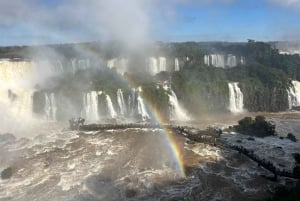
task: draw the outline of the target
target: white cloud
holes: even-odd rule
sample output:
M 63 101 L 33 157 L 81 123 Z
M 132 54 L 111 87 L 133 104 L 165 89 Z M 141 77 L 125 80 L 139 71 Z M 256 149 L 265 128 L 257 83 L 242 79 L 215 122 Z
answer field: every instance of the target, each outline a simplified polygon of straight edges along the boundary
M 300 10 L 300 0 L 268 0 L 270 3 L 275 4 L 289 8 L 294 9 Z

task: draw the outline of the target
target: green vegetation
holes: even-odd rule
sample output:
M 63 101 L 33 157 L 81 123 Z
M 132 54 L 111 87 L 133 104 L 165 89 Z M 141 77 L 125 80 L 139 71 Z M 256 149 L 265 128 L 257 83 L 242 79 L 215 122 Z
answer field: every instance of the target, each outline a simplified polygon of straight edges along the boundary
M 104 90 L 113 97 L 117 89 L 122 88 L 124 93 L 128 93 L 129 89 L 126 80 L 130 80 L 132 86 L 142 86 L 149 89 L 147 93 L 147 97 L 155 102 L 162 100 L 164 106 L 166 97 L 162 98 L 162 92 L 156 93 L 154 89 L 156 84 L 171 79 L 173 89 L 176 93 L 179 100 L 185 107 L 188 111 L 193 111 L 194 115 L 200 115 L 206 112 L 228 111 L 229 95 L 228 82 L 239 82 L 239 86 L 244 96 L 244 106 L 249 111 L 269 111 L 274 112 L 288 110 L 288 96 L 287 91 L 291 85 L 291 80 L 300 80 L 300 57 L 297 55 L 282 55 L 274 48 L 272 43 L 257 42 L 250 39 L 247 43 L 210 42 L 158 43 L 151 47 L 146 47 L 142 50 L 138 52 L 127 52 L 126 48 L 116 42 L 106 43 L 104 44 L 99 42 L 76 44 L 68 44 L 41 46 L 25 47 L 0 47 L 0 58 L 18 58 L 31 59 L 32 55 L 43 58 L 59 56 L 62 61 L 63 66 L 70 65 L 70 59 L 88 57 L 91 61 L 91 65 L 96 69 L 85 71 L 80 71 L 75 74 L 52 80 L 55 86 L 49 87 L 52 89 L 46 89 L 42 88 L 41 90 L 53 90 L 61 94 L 76 95 L 89 90 Z M 246 64 L 242 65 L 238 63 L 237 67 L 226 69 L 204 65 L 204 55 L 217 53 L 222 54 L 230 54 L 245 57 Z M 124 75 L 124 80 L 117 75 L 114 69 L 99 68 L 102 62 L 115 57 L 128 57 L 130 60 L 128 68 L 132 70 Z M 167 68 L 169 72 L 162 72 L 153 77 L 146 73 L 145 59 L 150 56 L 165 56 L 167 59 Z M 181 70 L 178 72 L 174 72 L 174 62 L 175 56 L 179 61 Z M 87 54 L 83 56 L 81 50 L 89 50 L 86 52 L 93 52 L 93 55 Z M 76 102 L 82 102 L 75 98 Z M 49 54 L 54 51 L 56 54 Z
M 263 137 L 275 135 L 275 125 L 271 124 L 270 122 L 266 121 L 264 116 L 256 116 L 254 120 L 250 117 L 246 117 L 241 120 L 238 122 L 238 126 L 236 128 L 237 131 L 243 134 L 251 135 L 252 136 Z

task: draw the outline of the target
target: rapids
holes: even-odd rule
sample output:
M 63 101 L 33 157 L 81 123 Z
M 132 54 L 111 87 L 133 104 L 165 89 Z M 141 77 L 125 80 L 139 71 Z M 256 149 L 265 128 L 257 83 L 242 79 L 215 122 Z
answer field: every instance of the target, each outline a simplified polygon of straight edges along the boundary
M 259 176 L 262 174 L 272 176 L 267 170 L 258 167 L 256 163 L 235 151 L 202 143 L 193 143 L 183 136 L 175 133 L 171 134 L 179 150 L 181 159 L 185 167 L 186 178 L 181 177 L 178 170 L 178 165 L 170 148 L 170 142 L 162 129 L 131 129 L 95 131 L 91 132 L 71 131 L 60 124 L 53 122 L 39 126 L 33 132 L 37 134 L 29 138 L 0 136 L 0 170 L 11 166 L 13 170 L 13 176 L 7 180 L 0 180 L 0 200 L 26 201 L 33 200 L 70 200 L 74 201 L 93 200 L 219 200 L 256 200 L 264 197 L 275 184 Z M 291 153 L 299 152 L 300 144 L 276 138 L 255 139 L 259 146 L 254 142 L 247 140 L 247 136 L 226 133 L 219 139 L 228 143 L 234 143 L 238 140 L 242 140 L 242 145 L 250 149 L 255 149 L 257 154 L 275 161 L 279 168 L 283 165 L 289 170 L 292 166 Z M 280 116 L 269 116 L 283 131 L 289 120 L 292 122 L 299 121 L 299 116 L 293 115 Z M 280 183 L 285 182 L 285 178 L 281 178 Z M 284 147 L 279 151 L 278 146 Z M 296 124 L 290 124 L 292 128 Z

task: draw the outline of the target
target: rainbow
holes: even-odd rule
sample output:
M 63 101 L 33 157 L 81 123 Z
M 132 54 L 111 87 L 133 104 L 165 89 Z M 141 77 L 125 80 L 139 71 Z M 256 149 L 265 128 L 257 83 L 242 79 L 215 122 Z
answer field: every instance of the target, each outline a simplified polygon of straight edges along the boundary
M 155 106 L 151 104 L 151 103 L 142 93 L 141 96 L 145 102 L 147 108 L 150 113 L 151 117 L 155 119 L 151 119 L 156 123 L 159 124 L 163 131 L 166 143 L 171 151 L 177 166 L 176 169 L 181 177 L 185 177 L 185 171 L 183 159 L 181 152 L 172 132 L 166 125 L 168 121 L 161 115 L 160 111 L 157 110 Z M 83 45 L 79 47 L 82 48 L 85 53 L 89 53 L 92 56 L 98 59 L 103 60 L 104 60 L 99 54 L 99 53 L 94 50 Z M 119 79 L 125 83 L 126 83 L 129 88 L 137 88 L 138 86 L 131 80 L 127 77 L 126 78 L 120 74 L 116 73 L 117 74 Z

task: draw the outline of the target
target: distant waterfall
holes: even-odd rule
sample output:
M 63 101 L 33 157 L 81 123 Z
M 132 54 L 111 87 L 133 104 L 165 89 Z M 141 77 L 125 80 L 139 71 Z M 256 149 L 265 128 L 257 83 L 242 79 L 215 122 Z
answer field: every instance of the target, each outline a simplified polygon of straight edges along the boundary
M 140 95 L 139 94 L 137 98 L 138 114 L 141 115 L 144 121 L 150 119 L 150 117 L 146 109 L 146 107 L 144 103 L 144 101 Z
M 298 81 L 293 80 L 292 82 L 293 86 L 288 90 L 288 95 L 289 109 L 292 109 L 294 107 L 300 106 L 300 82 Z
M 55 94 L 53 93 L 47 94 L 49 93 L 45 93 L 45 108 L 44 106 L 45 118 L 48 120 L 56 120 L 57 106 L 55 96 Z
M 117 114 L 113 106 L 113 104 L 109 95 L 106 94 L 106 99 L 107 107 L 109 114 L 111 118 L 116 118 L 117 116 Z
M 170 112 L 170 120 L 185 121 L 189 121 L 190 119 L 190 118 L 187 114 L 185 110 L 181 107 L 178 101 L 176 94 L 172 89 L 167 86 L 164 86 L 164 88 L 167 92 L 168 97 L 169 95 Z
M 238 63 L 243 65 L 244 63 L 245 65 L 245 57 L 241 56 L 237 58 L 241 58 L 239 59 L 236 58 L 238 57 L 232 54 L 224 54 L 226 55 L 220 54 L 212 54 L 208 55 L 204 55 L 204 64 L 208 65 L 209 66 L 213 66 L 223 68 L 230 68 L 234 67 L 238 65 Z
M 227 60 L 226 65 L 229 67 L 233 67 L 237 66 L 237 61 L 236 56 L 230 54 L 228 55 L 227 56 Z
M 117 98 L 119 109 L 119 111 L 121 115 L 125 115 L 127 113 L 127 109 L 126 104 L 124 100 L 123 93 L 121 89 L 118 89 L 117 92 Z
M 86 93 L 83 96 L 83 113 L 85 117 L 88 121 L 99 121 L 100 117 L 99 119 L 98 102 L 98 95 L 100 95 L 102 94 L 101 90 L 100 92 L 94 91 L 90 91 L 92 92 Z
M 174 63 L 174 71 L 180 71 L 179 61 L 178 58 L 175 58 Z
M 243 94 L 240 89 L 237 82 L 231 82 L 233 83 L 228 83 L 229 91 L 229 110 L 233 113 L 240 113 L 244 111 L 243 96 Z
M 148 72 L 152 75 L 154 75 L 162 71 L 166 71 L 167 70 L 166 63 L 166 58 L 164 57 L 158 57 L 158 59 L 154 57 L 150 57 L 148 60 Z
M 224 55 L 214 54 L 212 55 L 211 56 L 211 64 L 216 67 L 219 67 L 224 68 L 225 66 L 225 62 Z
M 133 88 L 132 87 L 131 93 L 128 97 L 128 111 L 129 115 L 134 115 L 135 111 L 136 101 L 136 90 Z

